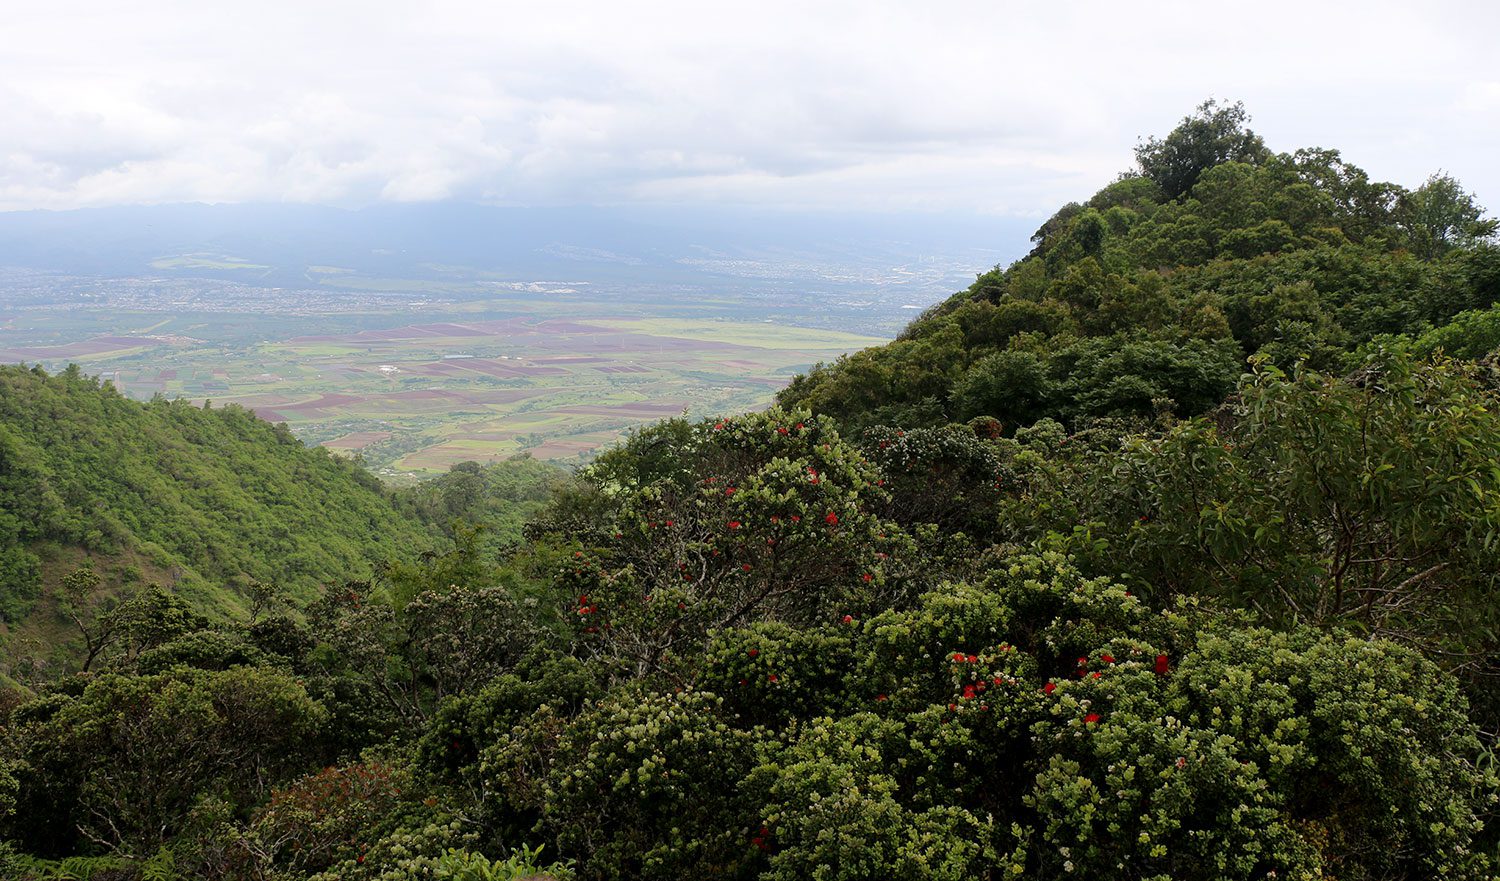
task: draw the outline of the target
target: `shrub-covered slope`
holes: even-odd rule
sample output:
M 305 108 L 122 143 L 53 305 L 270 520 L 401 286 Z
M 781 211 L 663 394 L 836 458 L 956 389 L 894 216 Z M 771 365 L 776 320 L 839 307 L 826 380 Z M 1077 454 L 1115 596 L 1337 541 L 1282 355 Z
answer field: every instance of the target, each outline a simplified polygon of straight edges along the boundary
M 253 580 L 275 585 L 306 600 L 321 586 L 371 574 L 372 565 L 388 558 L 408 558 L 435 543 L 437 537 L 410 516 L 403 515 L 377 481 L 355 464 L 302 444 L 283 428 L 266 423 L 240 407 L 200 408 L 181 400 L 139 404 L 73 369 L 52 377 L 35 368 L 0 367 L 0 608 L 12 621 L 23 616 L 43 593 L 57 589 L 64 571 L 89 558 L 107 586 L 137 579 L 169 579 L 198 606 L 228 611 L 245 605 L 239 591 Z

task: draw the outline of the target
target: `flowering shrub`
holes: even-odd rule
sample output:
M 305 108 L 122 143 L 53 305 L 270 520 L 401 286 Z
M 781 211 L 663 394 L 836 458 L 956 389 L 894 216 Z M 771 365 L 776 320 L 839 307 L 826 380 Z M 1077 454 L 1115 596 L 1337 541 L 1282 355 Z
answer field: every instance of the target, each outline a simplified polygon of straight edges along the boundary
M 784 746 L 751 772 L 745 785 L 762 799 L 762 825 L 756 847 L 764 851 L 768 869 L 758 876 L 769 881 L 794 881 L 798 879 L 943 879 L 949 881 L 985 877 L 1003 855 L 1011 857 L 1017 845 L 1012 828 L 998 828 L 995 815 L 974 812 L 955 805 L 935 804 L 911 792 L 917 777 L 906 725 L 866 712 L 835 719 L 821 718 L 810 722 L 793 742 Z
M 559 572 L 558 584 L 569 600 L 581 644 L 593 652 L 624 659 L 642 673 L 669 661 L 671 654 L 698 650 L 709 631 L 771 619 L 804 626 L 907 603 L 916 590 L 906 561 L 914 545 L 901 529 L 872 512 L 887 499 L 879 472 L 825 420 L 773 409 L 767 412 L 693 424 L 677 420 L 645 430 L 584 473 L 584 481 L 601 497 L 590 527 L 568 520 L 585 543 Z
M 1154 612 L 1120 584 L 1084 577 L 1061 555 L 1017 558 L 979 583 L 947 583 L 906 608 L 800 627 L 770 621 L 716 633 L 705 651 L 671 671 L 691 683 L 680 691 L 625 684 L 574 717 L 545 708 L 486 748 L 482 776 L 514 775 L 526 756 L 545 755 L 530 773 L 546 781 L 532 790 L 547 829 L 585 877 L 946 878 L 1061 876 L 1196 879 L 1354 877 L 1488 878 L 1483 819 L 1494 810 L 1500 781 L 1476 763 L 1483 752 L 1453 681 L 1407 648 L 1302 629 L 1276 634 L 1191 602 Z
M 406 767 L 373 761 L 340 767 L 331 767 L 307 776 L 273 792 L 269 803 L 256 815 L 242 846 L 263 869 L 276 867 L 308 875 L 345 859 L 357 859 L 368 846 L 369 831 L 380 827 L 392 811 L 411 798 L 412 778 Z
M 540 790 L 543 826 L 554 834 L 561 854 L 587 856 L 591 875 L 609 878 L 668 877 L 702 877 L 746 849 L 748 820 L 731 785 L 751 762 L 754 733 L 732 727 L 722 714 L 722 701 L 711 693 L 694 690 L 642 696 L 627 688 L 577 717 L 557 738 L 550 773 Z

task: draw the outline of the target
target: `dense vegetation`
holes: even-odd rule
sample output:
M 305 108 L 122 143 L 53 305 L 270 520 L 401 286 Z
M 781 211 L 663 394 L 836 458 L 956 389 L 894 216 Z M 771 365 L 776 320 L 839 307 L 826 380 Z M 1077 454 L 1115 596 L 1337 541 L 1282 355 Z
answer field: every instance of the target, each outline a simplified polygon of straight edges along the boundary
M 75 369 L 50 377 L 39 369 L 0 367 L 0 613 L 11 625 L 21 621 L 44 594 L 58 593 L 63 573 L 88 560 L 95 569 L 102 592 L 120 592 L 153 580 L 166 581 L 201 608 L 227 613 L 249 605 L 252 584 L 266 583 L 303 600 L 316 596 L 321 587 L 364 572 L 384 558 L 411 558 L 436 543 L 436 535 L 397 510 L 389 494 L 365 471 L 320 449 L 307 449 L 281 426 L 271 426 L 240 407 L 196 407 L 183 400 L 156 400 L 142 407 Z
M 1138 171 L 1044 225 L 1035 253 L 924 316 L 897 342 L 813 372 L 767 412 L 697 422 L 675 418 L 644 429 L 567 482 L 529 460 L 462 468 L 393 502 L 445 544 L 353 575 L 305 605 L 263 589 L 244 619 L 211 619 L 170 589 L 145 588 L 80 624 L 111 635 L 69 670 L 5 693 L 0 709 L 0 873 L 15 877 L 294 879 L 732 878 L 737 879 L 1489 879 L 1500 869 L 1496 577 L 1500 564 L 1500 418 L 1491 353 L 1500 342 L 1494 229 L 1457 185 L 1440 177 L 1414 192 L 1372 182 L 1325 150 L 1275 156 L 1246 128 L 1240 108 L 1207 105 L 1166 138 L 1141 145 Z M 64 606 L 92 591 L 94 575 L 82 567 L 63 577 Z M 536 506 L 520 542 L 515 505 Z
M 1500 250 L 1491 239 L 1497 227 L 1451 177 L 1436 175 L 1415 190 L 1371 180 L 1332 149 L 1273 154 L 1245 125 L 1243 108 L 1209 103 L 1164 140 L 1149 140 L 1137 149 L 1139 170 L 1124 174 L 1084 204 L 1067 204 L 1035 233 L 1031 255 L 1007 268 L 990 272 L 913 323 L 894 344 L 857 352 L 799 378 L 781 394 L 781 403 L 835 415 L 846 428 L 885 424 L 931 426 L 983 416 L 996 417 L 1009 431 L 1047 416 L 1073 428 L 1100 417 L 1194 416 L 1217 406 L 1232 390 L 1248 359 L 1258 356 L 1286 369 L 1295 363 L 1340 372 L 1356 368 L 1368 343 L 1385 335 L 1419 335 L 1500 299 Z

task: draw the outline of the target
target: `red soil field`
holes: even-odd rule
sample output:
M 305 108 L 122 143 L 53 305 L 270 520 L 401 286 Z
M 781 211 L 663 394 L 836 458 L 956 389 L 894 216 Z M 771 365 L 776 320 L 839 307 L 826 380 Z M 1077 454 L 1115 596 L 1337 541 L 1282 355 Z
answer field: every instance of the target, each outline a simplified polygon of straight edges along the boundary
M 389 438 L 392 433 L 383 431 L 365 431 L 363 432 L 355 432 L 340 438 L 326 442 L 321 446 L 338 449 L 361 449 L 373 443 Z

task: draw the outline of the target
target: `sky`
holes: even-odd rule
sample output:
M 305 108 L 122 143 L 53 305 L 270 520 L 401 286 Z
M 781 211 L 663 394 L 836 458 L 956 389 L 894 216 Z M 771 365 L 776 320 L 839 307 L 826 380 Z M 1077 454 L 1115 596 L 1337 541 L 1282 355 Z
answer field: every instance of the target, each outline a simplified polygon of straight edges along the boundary
M 1439 169 L 1454 175 L 1487 206 L 1500 209 L 1500 74 L 1492 61 L 1500 4 L 1484 2 L 1021 3 L 1004 0 L 802 0 L 796 3 L 445 0 L 417 3 L 328 0 L 53 0 L 9 5 L 0 41 L 0 211 L 173 202 L 296 202 L 346 206 L 448 200 L 510 205 L 745 205 L 780 209 L 1046 216 L 1065 201 L 1084 199 L 1128 167 L 1139 137 L 1164 134 L 1205 97 L 1242 101 L 1272 149 L 1330 145 L 1377 178 L 1414 186 Z

